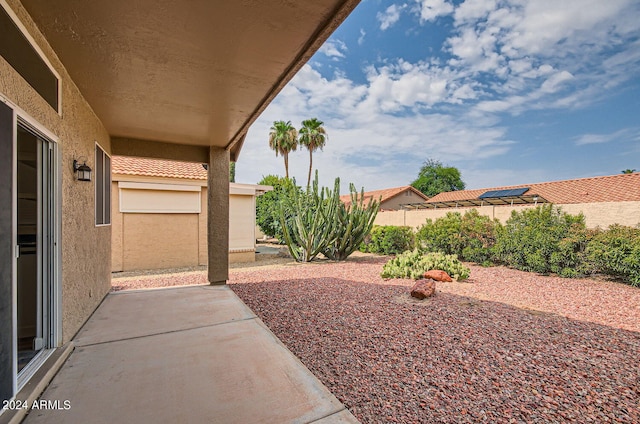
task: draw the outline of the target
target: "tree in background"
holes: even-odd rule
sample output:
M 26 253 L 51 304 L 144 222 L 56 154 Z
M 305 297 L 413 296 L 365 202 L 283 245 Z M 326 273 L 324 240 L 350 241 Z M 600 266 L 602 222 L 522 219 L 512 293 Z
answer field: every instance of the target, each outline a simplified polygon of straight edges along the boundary
M 446 167 L 439 161 L 433 159 L 429 159 L 423 163 L 418 176 L 411 184 L 411 185 L 427 196 L 432 197 L 440 193 L 444 192 L 461 190 L 465 188 L 465 183 L 462 181 L 460 171 L 454 167 Z
M 288 165 L 288 156 L 291 151 L 295 151 L 297 147 L 297 130 L 292 126 L 291 121 L 274 121 L 273 125 L 270 129 L 269 140 L 269 147 L 276 152 L 276 157 L 280 153 L 284 159 L 286 178 L 289 178 Z
M 236 162 L 232 162 L 231 160 L 229 170 L 229 181 L 231 182 L 235 182 L 235 176 L 236 166 Z
M 626 169 L 620 172 L 623 174 L 631 174 L 636 172 L 636 169 Z
M 291 191 L 297 189 L 290 179 L 274 175 L 267 175 L 257 184 L 273 186 L 273 190 L 267 192 L 256 198 L 256 223 L 264 234 L 277 238 L 284 243 L 283 232 L 280 222 L 279 213 L 279 203 L 285 198 L 290 195 Z
M 310 181 L 312 173 L 312 153 L 318 149 L 322 150 L 326 143 L 327 137 L 326 131 L 323 127 L 324 123 L 316 118 L 313 118 L 302 121 L 302 126 L 299 131 L 299 144 L 307 148 L 309 152 L 310 158 L 307 187 L 310 186 Z

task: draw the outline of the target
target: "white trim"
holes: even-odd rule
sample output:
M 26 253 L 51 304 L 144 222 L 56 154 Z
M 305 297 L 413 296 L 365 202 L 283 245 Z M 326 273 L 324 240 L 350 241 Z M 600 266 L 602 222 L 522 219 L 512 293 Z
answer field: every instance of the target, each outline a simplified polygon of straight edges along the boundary
M 49 177 L 54 179 L 53 192 L 49 193 L 54 202 L 52 214 L 56 225 L 48 230 L 52 236 L 48 252 L 53 263 L 53 270 L 49 276 L 47 283 L 52 285 L 53 296 L 46 300 L 48 304 L 46 308 L 49 322 L 46 336 L 48 346 L 40 351 L 27 365 L 24 369 L 18 372 L 17 319 L 17 252 L 14 252 L 12 264 L 12 304 L 14 305 L 12 318 L 13 394 L 17 394 L 42 365 L 54 350 L 52 348 L 61 345 L 62 335 L 62 315 L 61 252 L 61 195 L 62 191 L 61 182 L 60 152 L 58 148 L 58 138 L 32 117 L 0 94 L 0 99 L 13 109 L 13 136 L 12 171 L 13 175 L 12 190 L 12 248 L 17 249 L 17 158 L 18 148 L 17 144 L 18 126 L 20 125 L 35 133 L 46 141 L 50 143 L 53 150 L 53 158 L 50 164 Z
M 34 118 L 28 113 L 14 103 L 1 93 L 0 94 L 0 100 L 15 111 L 13 112 L 19 117 L 21 121 L 44 137 L 51 141 L 55 143 L 59 143 L 59 137 L 42 125 Z
M 0 0 L 0 4 L 26 39 L 57 79 L 57 98 L 58 102 L 56 111 L 59 116 L 62 116 L 62 80 L 59 73 L 58 73 L 42 50 L 31 35 L 25 26 L 5 0 Z M 41 33 L 45 39 L 44 35 Z
M 186 185 L 204 187 L 208 186 L 206 180 L 169 177 L 161 176 L 142 176 L 118 173 L 112 169 L 112 182 L 136 182 L 156 184 L 166 184 Z
M 14 397 L 18 392 L 17 372 L 18 368 L 18 341 L 17 343 L 18 335 L 17 330 L 18 326 L 17 315 L 17 307 L 18 303 L 17 296 L 17 257 L 19 250 L 17 239 L 17 184 L 17 131 L 18 117 L 16 109 L 13 109 L 12 136 L 13 149 L 12 154 L 12 245 L 14 249 L 12 264 L 12 335 L 13 339 L 12 348 L 13 361 L 12 366 L 13 388 Z
M 153 190 L 168 191 L 180 191 L 197 192 L 201 192 L 201 186 L 187 185 L 168 184 L 160 183 L 149 183 L 129 182 L 119 181 L 117 186 L 121 189 Z
M 230 248 L 229 251 L 229 253 L 242 253 L 251 252 L 255 252 L 255 248 Z
M 39 351 L 29 363 L 19 372 L 16 379 L 17 388 L 16 395 L 24 387 L 35 374 L 44 363 L 53 353 L 56 350 L 52 348 L 48 349 L 44 348 Z

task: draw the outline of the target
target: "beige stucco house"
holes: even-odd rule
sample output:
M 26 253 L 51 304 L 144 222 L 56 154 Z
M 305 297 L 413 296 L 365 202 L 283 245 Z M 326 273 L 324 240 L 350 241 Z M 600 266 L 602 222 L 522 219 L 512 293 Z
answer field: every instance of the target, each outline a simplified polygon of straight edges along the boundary
M 397 187 L 365 192 L 363 197 L 365 204 L 371 199 L 380 200 L 380 211 L 390 211 L 402 209 L 402 205 L 410 203 L 420 203 L 428 201 L 430 199 L 421 192 L 412 186 L 403 186 Z M 351 195 L 343 195 L 339 198 L 347 205 L 351 203 Z
M 112 156 L 112 272 L 207 265 L 207 172 L 202 164 L 132 157 Z M 229 263 L 255 261 L 255 207 L 256 197 L 273 188 L 271 186 L 230 183 L 229 194 Z
M 560 206 L 562 210 L 572 214 L 583 213 L 587 227 L 593 228 L 598 227 L 605 228 L 613 224 L 635 226 L 640 224 L 640 173 L 623 174 L 499 187 L 456 191 L 441 193 L 424 202 L 407 202 L 401 205 L 401 210 L 382 212 L 377 215 L 375 223 L 379 225 L 389 225 L 410 226 L 416 228 L 424 224 L 426 219 L 434 220 L 453 211 L 463 213 L 467 210 L 474 208 L 481 214 L 497 219 L 504 223 L 511 215 L 512 211 L 518 211 L 528 208 L 533 208 L 540 204 L 551 203 Z
M 118 0 L 89 2 L 36 0 L 0 0 L 0 399 L 4 401 L 45 388 L 62 356 L 71 349 L 70 341 L 110 290 L 112 226 L 111 155 L 145 157 L 208 164 L 207 192 L 200 191 L 200 202 L 207 204 L 207 236 L 200 241 L 207 246 L 208 281 L 212 284 L 225 284 L 228 278 L 230 195 L 228 177 L 229 161 L 237 161 L 247 130 L 278 93 L 355 7 L 359 0 L 323 0 L 284 2 L 279 0 L 219 1 L 192 3 Z M 0 421 L 19 411 L 0 410 Z

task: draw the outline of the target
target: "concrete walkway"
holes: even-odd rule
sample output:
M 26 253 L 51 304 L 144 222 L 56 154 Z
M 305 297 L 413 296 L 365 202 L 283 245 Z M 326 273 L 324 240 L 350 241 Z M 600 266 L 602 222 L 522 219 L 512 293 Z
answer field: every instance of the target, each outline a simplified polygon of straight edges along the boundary
M 300 361 L 279 341 L 253 312 L 226 286 L 194 286 L 188 287 L 111 293 L 75 338 L 76 349 L 39 399 L 59 401 L 60 410 L 31 410 L 25 423 L 203 423 L 358 423 L 356 419 Z

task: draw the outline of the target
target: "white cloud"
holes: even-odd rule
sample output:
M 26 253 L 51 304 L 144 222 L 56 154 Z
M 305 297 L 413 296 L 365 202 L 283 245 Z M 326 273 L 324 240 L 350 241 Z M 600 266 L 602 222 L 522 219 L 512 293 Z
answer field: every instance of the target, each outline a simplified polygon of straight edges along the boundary
M 509 150 L 512 142 L 505 138 L 505 129 L 495 126 L 495 122 L 477 120 L 470 116 L 460 116 L 437 113 L 425 114 L 410 111 L 400 115 L 393 112 L 407 104 L 439 98 L 450 92 L 444 81 L 424 73 L 429 67 L 411 66 L 406 74 L 401 74 L 398 66 L 372 72 L 368 84 L 356 84 L 339 74 L 326 79 L 307 64 L 254 124 L 248 133 L 238 167 L 238 182 L 258 182 L 264 174 L 284 174 L 282 159 L 269 150 L 267 141 L 269 128 L 274 120 L 291 120 L 297 127 L 304 118 L 315 117 L 324 121 L 329 137 L 325 150 L 314 155 L 314 168 L 319 169 L 322 185 L 331 185 L 335 176 L 342 176 L 342 189 L 346 190 L 350 181 L 368 190 L 407 184 L 415 178 L 422 162 L 429 157 L 436 157 L 446 162 L 482 159 L 502 154 Z M 306 180 L 308 168 L 308 153 L 295 152 L 290 157 L 290 172 L 300 181 Z M 459 96 L 467 90 L 461 85 Z M 426 93 L 421 93 L 415 88 L 422 87 Z
M 457 7 L 454 13 L 454 21 L 459 25 L 465 22 L 478 20 L 485 17 L 491 12 L 495 10 L 496 6 L 496 0 L 467 0 Z
M 347 47 L 345 43 L 339 40 L 332 40 L 328 40 L 320 47 L 319 52 L 324 54 L 329 57 L 338 59 L 339 58 L 344 58 L 347 51 Z
M 366 34 L 366 32 L 365 30 L 361 28 L 360 31 L 360 35 L 357 41 L 358 45 L 362 45 L 364 42 Z
M 401 5 L 393 4 L 387 8 L 384 12 L 379 12 L 376 17 L 380 23 L 380 29 L 384 31 L 394 25 L 400 18 L 400 13 L 407 5 Z
M 607 143 L 615 141 L 630 140 L 636 141 L 640 140 L 640 131 L 637 129 L 625 128 L 612 133 L 598 134 L 584 134 L 574 139 L 577 146 L 584 145 Z
M 629 0 L 612 0 L 608 3 L 591 0 L 467 0 L 457 6 L 445 1 L 417 0 L 416 7 L 396 3 L 377 15 L 381 30 L 386 30 L 398 22 L 403 12 L 410 11 L 420 18 L 421 25 L 428 25 L 439 17 L 451 14 L 455 24 L 440 54 L 413 61 L 381 57 L 363 69 L 366 80 L 358 84 L 341 72 L 331 76 L 321 74 L 318 67 L 306 65 L 249 130 L 238 168 L 239 181 L 255 182 L 268 173 L 284 174 L 282 160 L 267 148 L 268 129 L 274 120 L 291 120 L 297 126 L 304 119 L 316 117 L 324 121 L 330 137 L 325 150 L 314 155 L 314 163 L 320 171 L 321 184 L 331 185 L 334 176 L 341 176 L 343 191 L 351 181 L 368 190 L 406 184 L 414 178 L 423 160 L 432 156 L 459 167 L 466 179 L 472 176 L 475 186 L 491 186 L 496 178 L 523 183 L 548 179 L 538 170 L 531 170 L 520 179 L 512 171 L 498 170 L 492 174 L 483 174 L 471 165 L 478 159 L 492 158 L 507 153 L 514 143 L 500 123 L 504 113 L 516 115 L 531 110 L 555 108 L 578 108 L 597 101 L 609 91 L 630 78 L 637 78 L 640 61 L 640 23 L 637 18 L 640 3 Z M 623 140 L 640 141 L 640 131 L 625 133 L 585 134 L 572 140 L 577 146 Z M 297 152 L 290 159 L 291 172 L 301 181 L 306 180 L 309 154 Z M 348 47 L 338 40 L 332 40 L 320 51 L 335 60 L 345 57 Z M 364 43 L 365 29 L 360 29 L 358 44 Z
M 570 72 L 564 70 L 550 76 L 549 78 L 544 81 L 539 90 L 544 93 L 554 93 L 559 90 L 563 84 L 575 78 Z
M 416 0 L 418 4 L 418 8 L 421 22 L 427 22 L 436 20 L 439 16 L 445 16 L 450 14 L 453 12 L 454 8 L 452 4 L 444 0 Z
M 526 2 L 523 8 L 511 10 L 520 18 L 512 25 L 504 43 L 522 54 L 539 54 L 546 55 L 559 53 L 553 49 L 560 45 L 564 49 L 568 48 L 573 50 L 577 47 L 585 45 L 597 45 L 611 39 L 605 36 L 617 27 L 615 20 L 626 6 L 630 5 L 632 0 L 612 0 L 605 2 L 598 0 L 532 0 Z

